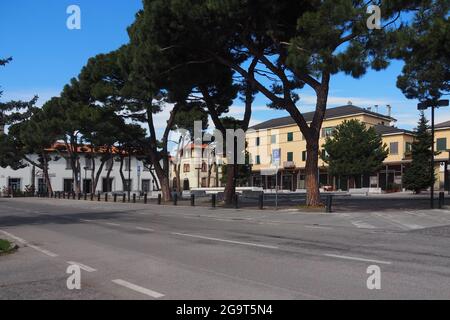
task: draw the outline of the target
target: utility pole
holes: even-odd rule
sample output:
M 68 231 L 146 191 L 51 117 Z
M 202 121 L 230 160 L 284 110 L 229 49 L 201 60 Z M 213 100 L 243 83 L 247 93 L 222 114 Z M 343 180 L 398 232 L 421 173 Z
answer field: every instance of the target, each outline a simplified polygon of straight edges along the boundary
M 418 104 L 418 110 L 425 110 L 431 107 L 431 134 L 432 138 L 431 167 L 431 174 L 433 178 L 431 183 L 430 194 L 430 208 L 434 210 L 434 184 L 435 174 L 434 165 L 435 155 L 434 157 L 435 149 L 434 143 L 435 133 L 435 108 L 445 107 L 449 105 L 449 100 L 427 100 Z

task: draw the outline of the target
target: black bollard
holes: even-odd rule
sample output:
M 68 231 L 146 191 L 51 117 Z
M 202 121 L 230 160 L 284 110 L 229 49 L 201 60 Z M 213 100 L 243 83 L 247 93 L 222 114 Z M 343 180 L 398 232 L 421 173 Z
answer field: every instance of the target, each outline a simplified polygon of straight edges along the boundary
M 145 193 L 144 196 L 144 204 L 147 204 L 147 193 Z
M 133 203 L 136 203 L 136 195 L 134 192 L 133 197 Z
M 176 206 L 177 206 L 178 196 L 177 192 L 176 194 L 175 192 L 173 195 L 173 205 Z
M 236 192 L 234 196 L 234 201 L 235 209 L 238 209 L 239 207 L 239 196 Z
M 84 199 L 86 202 L 87 198 L 87 194 L 88 193 L 84 192 Z
M 108 202 L 108 193 L 105 193 L 105 202 Z
M 90 196 L 90 200 L 93 201 L 94 199 L 94 193 L 91 193 Z
M 98 202 L 102 201 L 101 200 L 101 194 L 99 191 L 97 197 Z
M 212 204 L 212 208 L 215 208 L 216 206 L 216 194 L 212 194 L 211 197 Z
M 159 206 L 160 204 L 161 206 L 162 199 L 161 194 L 158 194 L 157 202 Z
M 78 193 L 78 200 L 81 200 L 81 193 Z
M 117 202 L 117 194 L 114 194 L 113 197 L 113 201 L 116 202 Z
M 74 191 L 72 195 L 73 200 L 77 199 L 76 198 L 76 194 Z
M 326 211 L 327 213 L 331 213 L 332 211 L 332 197 L 334 196 L 330 195 L 327 195 L 326 198 Z
M 442 209 L 445 204 L 444 201 L 445 203 L 445 194 L 444 192 L 440 192 L 439 195 L 439 209 Z
M 195 194 L 191 194 L 191 206 L 195 206 Z
M 61 192 L 58 192 L 58 198 L 61 199 Z
M 265 193 L 261 192 L 258 199 L 259 204 L 259 208 L 261 211 L 264 207 L 264 194 Z
M 126 201 L 126 196 L 124 193 L 123 196 L 122 202 L 125 203 Z

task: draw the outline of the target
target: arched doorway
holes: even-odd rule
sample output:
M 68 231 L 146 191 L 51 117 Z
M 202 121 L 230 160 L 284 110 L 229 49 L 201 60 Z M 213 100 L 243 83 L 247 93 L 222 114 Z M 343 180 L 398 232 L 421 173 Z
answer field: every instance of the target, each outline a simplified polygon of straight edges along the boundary
M 185 178 L 183 182 L 183 190 L 190 190 L 190 188 L 189 179 Z

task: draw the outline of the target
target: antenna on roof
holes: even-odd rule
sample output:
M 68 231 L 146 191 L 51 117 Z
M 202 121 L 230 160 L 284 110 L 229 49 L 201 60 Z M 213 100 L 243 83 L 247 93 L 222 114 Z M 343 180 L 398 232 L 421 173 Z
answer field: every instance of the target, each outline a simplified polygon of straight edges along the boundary
M 392 110 L 392 106 L 390 105 L 386 105 L 388 112 L 388 116 L 391 117 Z
M 353 105 L 352 102 L 353 101 L 348 101 L 347 105 L 348 104 L 349 105 Z
M 368 107 L 367 108 L 368 111 L 372 111 L 372 109 L 370 106 Z
M 378 109 L 379 106 L 377 105 L 373 106 L 375 107 L 375 111 L 377 114 L 379 110 Z

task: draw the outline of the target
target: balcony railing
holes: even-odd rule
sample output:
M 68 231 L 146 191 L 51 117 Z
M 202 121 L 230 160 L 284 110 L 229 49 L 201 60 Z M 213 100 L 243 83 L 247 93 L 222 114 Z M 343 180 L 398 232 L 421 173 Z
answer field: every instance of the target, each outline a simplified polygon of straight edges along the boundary
M 294 168 L 296 167 L 295 162 L 291 161 L 285 161 L 283 164 L 283 166 L 285 169 Z

